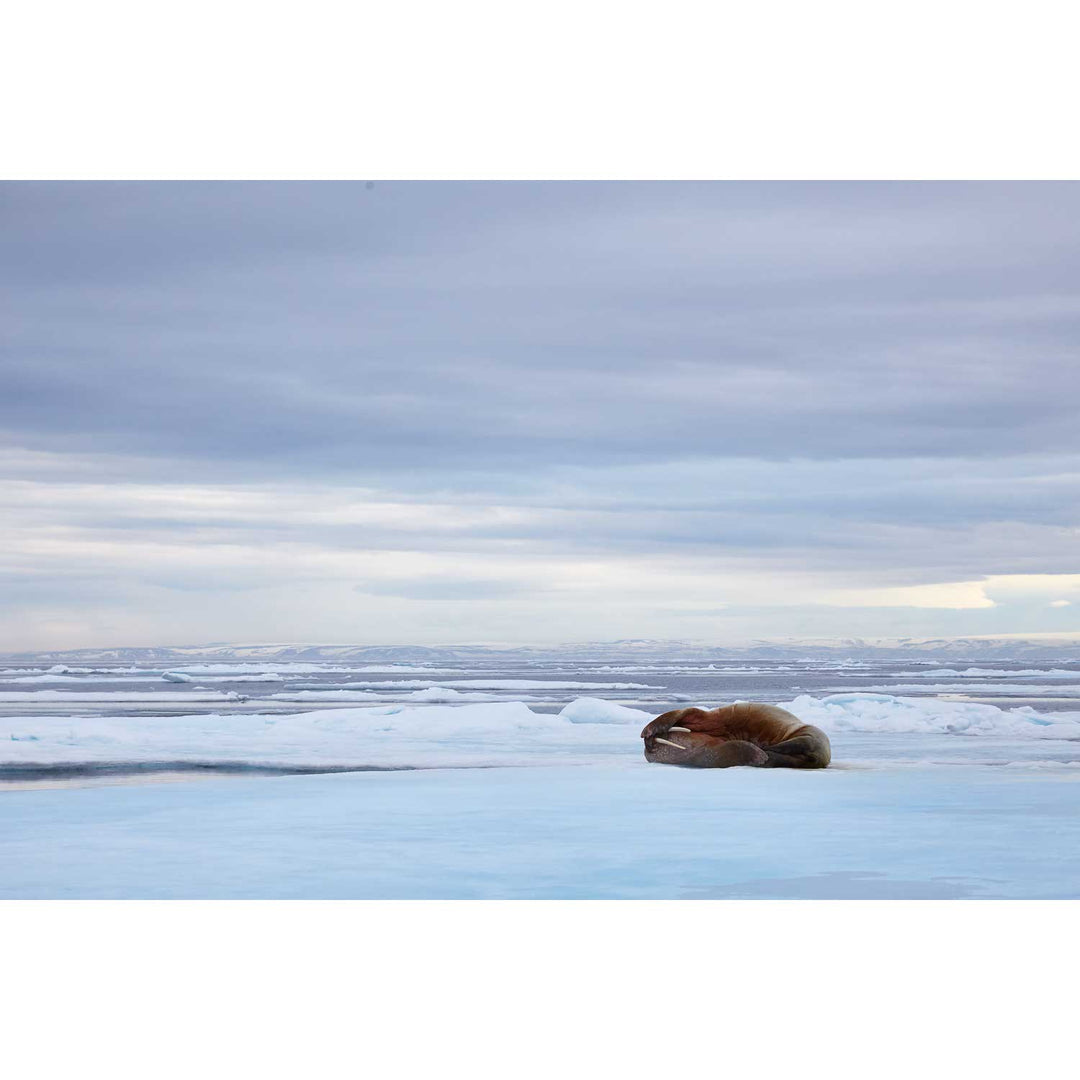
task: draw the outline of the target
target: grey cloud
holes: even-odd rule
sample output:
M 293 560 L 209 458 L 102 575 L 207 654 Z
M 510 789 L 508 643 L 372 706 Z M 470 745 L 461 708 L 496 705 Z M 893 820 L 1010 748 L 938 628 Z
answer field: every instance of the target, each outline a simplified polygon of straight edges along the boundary
M 534 594 L 544 590 L 524 583 L 496 581 L 483 579 L 450 579 L 419 578 L 408 580 L 369 581 L 356 586 L 354 592 L 368 595 L 393 597 L 412 600 L 428 600 L 462 602 L 480 601 Z
M 270 490 L 238 488 L 239 502 L 188 504 L 183 487 L 157 486 L 153 515 L 143 500 L 108 489 L 37 487 L 33 505 L 24 486 L 0 501 L 10 527 L 54 531 L 115 545 L 130 543 L 257 546 L 296 545 L 328 551 L 415 551 L 579 559 L 618 555 L 722 561 L 736 559 L 775 569 L 787 566 L 879 578 L 894 584 L 971 579 L 984 574 L 1080 572 L 1076 509 L 1080 504 L 1080 460 L 1068 456 L 977 461 L 756 462 L 676 463 L 661 467 L 556 471 L 508 493 L 491 480 L 486 491 L 476 477 L 456 501 L 452 492 L 342 492 L 336 502 L 333 487 L 280 486 Z M 403 514 L 365 516 L 365 502 L 396 502 Z M 327 521 L 325 511 L 353 507 L 360 514 Z M 418 519 L 407 512 L 414 506 L 424 514 Z M 244 496 L 258 496 L 254 508 Z
M 4 421 L 10 436 L 26 444 L 181 458 L 194 467 L 351 475 L 419 467 L 443 471 L 498 461 L 506 467 L 716 455 L 854 457 L 992 453 L 1005 442 L 1017 452 L 1078 447 L 1072 355 L 1078 322 L 1073 285 L 1080 270 L 1080 190 L 1074 185 L 588 185 L 319 185 L 8 185 L 4 201 L 10 349 Z
M 421 550 L 579 559 L 627 555 L 817 571 L 890 585 L 965 580 L 985 574 L 1080 572 L 1080 364 L 1080 184 L 376 184 L 6 184 L 0 185 L 0 319 L 0 459 L 7 453 L 12 475 L 53 483 L 72 470 L 103 483 L 365 486 L 394 501 L 530 508 L 528 518 L 480 522 L 455 532 L 229 517 L 147 516 L 142 506 L 64 506 L 25 525 L 118 542 L 309 544 L 335 550 Z M 529 584 L 366 582 L 370 595 L 529 597 Z M 201 589 L 197 574 L 157 582 L 172 590 Z

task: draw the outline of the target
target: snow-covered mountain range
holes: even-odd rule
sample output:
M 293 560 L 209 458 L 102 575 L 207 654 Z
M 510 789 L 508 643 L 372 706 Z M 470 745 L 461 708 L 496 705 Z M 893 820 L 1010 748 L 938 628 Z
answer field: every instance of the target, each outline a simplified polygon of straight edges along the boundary
M 486 644 L 429 646 L 304 643 L 219 643 L 185 646 L 90 648 L 0 654 L 0 659 L 8 661 L 172 663 L 195 660 L 260 660 L 321 662 L 330 661 L 406 663 L 489 662 L 494 663 L 580 661 L 611 661 L 648 658 L 659 660 L 713 660 L 744 657 L 764 659 L 852 657 L 874 659 L 906 658 L 1029 659 L 1080 659 L 1080 638 L 837 639 L 762 640 L 720 645 L 692 641 L 640 639 L 527 646 Z

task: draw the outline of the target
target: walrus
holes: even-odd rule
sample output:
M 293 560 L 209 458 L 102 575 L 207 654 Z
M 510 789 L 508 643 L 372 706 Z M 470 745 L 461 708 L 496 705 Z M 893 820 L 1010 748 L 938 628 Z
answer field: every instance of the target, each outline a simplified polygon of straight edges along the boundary
M 832 759 L 829 738 L 820 729 L 804 723 L 785 709 L 769 704 L 741 702 L 708 710 L 693 707 L 677 709 L 663 714 L 649 723 L 641 732 L 646 761 L 699 768 L 722 768 L 736 766 L 812 769 L 826 768 Z

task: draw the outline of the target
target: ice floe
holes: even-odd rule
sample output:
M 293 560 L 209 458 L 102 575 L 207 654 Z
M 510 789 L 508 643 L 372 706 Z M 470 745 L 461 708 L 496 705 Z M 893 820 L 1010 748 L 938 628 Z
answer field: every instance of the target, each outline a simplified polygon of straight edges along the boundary
M 598 763 L 641 754 L 640 729 L 654 714 L 594 698 L 577 698 L 557 714 L 539 713 L 520 700 L 451 705 L 420 698 L 413 704 L 393 704 L 281 714 L 221 713 L 169 716 L 69 716 L 29 715 L 0 718 L 0 763 L 197 761 L 253 764 L 362 765 L 430 767 L 460 765 L 539 764 L 552 759 Z M 799 718 L 837 736 L 849 733 L 985 736 L 1019 740 L 1080 740 L 1080 714 L 1044 716 L 1029 708 L 1005 710 L 986 704 L 940 701 L 873 694 L 843 694 L 818 699 L 807 695 L 783 704 Z M 149 695 L 173 702 L 185 694 Z

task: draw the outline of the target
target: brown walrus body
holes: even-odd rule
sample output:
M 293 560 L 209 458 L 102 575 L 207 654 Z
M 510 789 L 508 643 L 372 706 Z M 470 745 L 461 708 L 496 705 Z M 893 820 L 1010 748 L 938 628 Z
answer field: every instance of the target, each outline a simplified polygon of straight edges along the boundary
M 719 768 L 743 765 L 771 768 L 781 767 L 807 769 L 826 768 L 831 760 L 831 747 L 827 736 L 820 729 L 803 723 L 791 713 L 775 705 L 742 702 L 714 709 L 684 708 L 665 713 L 648 724 L 640 734 L 645 742 L 645 758 L 651 762 L 703 768 Z

